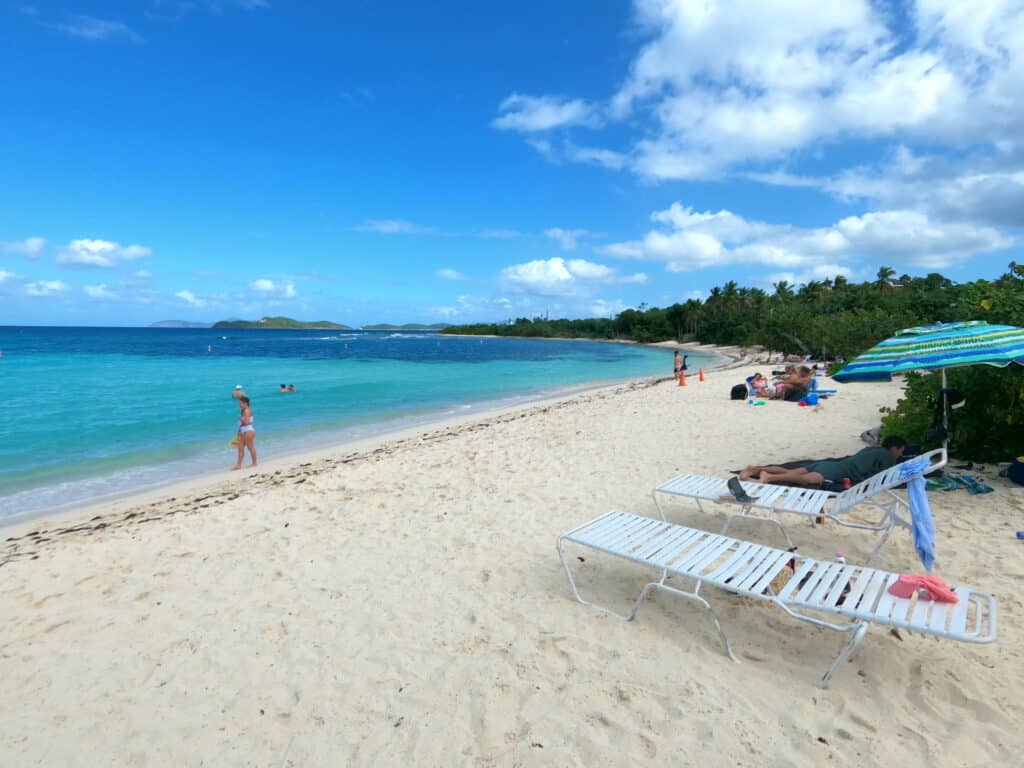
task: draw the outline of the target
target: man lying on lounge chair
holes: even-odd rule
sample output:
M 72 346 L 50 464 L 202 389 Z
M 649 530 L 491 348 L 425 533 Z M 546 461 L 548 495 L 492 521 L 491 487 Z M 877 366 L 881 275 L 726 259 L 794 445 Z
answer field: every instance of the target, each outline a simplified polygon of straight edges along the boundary
M 750 465 L 739 474 L 739 479 L 748 480 L 756 477 L 760 483 L 773 484 L 796 485 L 813 488 L 820 488 L 827 484 L 839 484 L 848 479 L 855 484 L 895 465 L 902 457 L 907 447 L 906 441 L 899 437 L 892 436 L 885 439 L 881 446 L 867 447 L 845 459 L 809 462 L 799 467 L 787 467 L 775 465 Z

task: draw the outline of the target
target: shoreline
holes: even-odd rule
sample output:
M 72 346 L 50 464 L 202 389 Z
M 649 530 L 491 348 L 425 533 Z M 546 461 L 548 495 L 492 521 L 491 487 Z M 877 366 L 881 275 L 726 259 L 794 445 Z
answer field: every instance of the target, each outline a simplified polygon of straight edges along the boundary
M 311 463 L 347 464 L 413 443 L 422 443 L 437 439 L 438 433 L 449 436 L 480 425 L 527 417 L 532 412 L 559 406 L 589 394 L 617 392 L 649 387 L 671 380 L 672 375 L 628 379 L 610 382 L 599 380 L 541 393 L 515 404 L 496 406 L 483 402 L 480 409 L 466 414 L 427 416 L 424 420 L 408 426 L 389 428 L 368 436 L 286 453 L 261 462 L 256 468 L 246 467 L 236 472 L 225 470 L 210 471 L 63 506 L 0 519 L 0 531 L 7 542 L 16 541 L 36 531 L 46 533 L 50 528 L 84 520 L 102 522 L 107 518 L 182 497 L 183 504 L 199 496 L 236 498 L 245 493 L 227 488 L 243 481 L 269 473 L 277 475 Z M 7 560 L 0 551 L 0 566 Z
M 248 467 L 226 476 L 223 470 L 209 470 L 69 503 L 0 518 L 0 532 L 7 533 L 30 530 L 44 523 L 54 525 L 84 516 L 94 515 L 101 510 L 116 510 L 156 502 L 175 494 L 187 494 L 199 488 L 218 487 L 241 477 L 256 475 L 263 471 L 281 471 L 302 462 L 322 459 L 340 452 L 369 450 L 396 440 L 401 441 L 425 431 L 461 425 L 478 419 L 482 420 L 587 393 L 647 381 L 654 383 L 673 378 L 668 375 L 615 380 L 594 380 L 524 395 L 520 401 L 510 405 L 496 405 L 496 401 L 482 401 L 473 405 L 474 410 L 460 415 L 445 415 L 441 410 L 424 413 L 408 426 L 385 426 L 391 422 L 383 422 L 381 430 L 364 437 L 337 440 L 327 437 L 314 448 L 287 451 L 263 462 L 254 470 Z M 723 360 L 713 362 L 707 371 L 729 370 L 742 362 L 732 348 L 690 344 L 677 347 L 715 356 Z M 625 340 L 616 342 L 597 339 L 575 339 L 574 341 L 633 344 L 663 349 L 677 349 L 675 341 L 644 344 Z M 502 338 L 494 335 L 482 338 Z M 545 339 L 566 341 L 570 339 Z

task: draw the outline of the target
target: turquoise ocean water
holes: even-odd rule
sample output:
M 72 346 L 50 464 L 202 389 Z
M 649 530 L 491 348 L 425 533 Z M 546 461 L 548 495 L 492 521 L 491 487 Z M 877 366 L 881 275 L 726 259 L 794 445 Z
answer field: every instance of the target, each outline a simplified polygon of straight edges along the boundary
M 487 407 L 514 404 L 574 385 L 672 373 L 672 352 L 621 344 L 448 337 L 421 333 L 0 327 L 0 521 L 208 472 L 228 469 L 236 454 L 227 444 L 236 431 L 238 408 L 230 393 L 240 383 L 252 399 L 260 461 Z M 285 395 L 276 391 L 280 384 L 296 384 L 297 392 Z M 708 365 L 712 360 L 691 355 L 691 366 Z

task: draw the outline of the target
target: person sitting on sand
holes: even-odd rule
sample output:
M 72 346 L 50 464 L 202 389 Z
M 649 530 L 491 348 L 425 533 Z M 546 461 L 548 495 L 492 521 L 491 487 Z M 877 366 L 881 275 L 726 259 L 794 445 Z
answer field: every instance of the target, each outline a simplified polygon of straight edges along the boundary
M 678 350 L 674 354 L 674 377 L 678 380 L 683 373 L 687 370 L 686 360 L 688 356 L 681 356 Z
M 769 391 L 767 379 L 760 373 L 756 373 L 748 380 L 754 395 L 761 397 L 769 398 L 773 396 Z
M 890 436 L 884 440 L 881 446 L 870 446 L 845 459 L 808 462 L 804 467 L 790 468 L 774 465 L 750 465 L 739 473 L 739 480 L 748 480 L 757 477 L 759 482 L 773 484 L 790 484 L 819 489 L 826 481 L 836 484 L 848 479 L 854 485 L 896 464 L 906 451 L 907 443 L 902 437 Z

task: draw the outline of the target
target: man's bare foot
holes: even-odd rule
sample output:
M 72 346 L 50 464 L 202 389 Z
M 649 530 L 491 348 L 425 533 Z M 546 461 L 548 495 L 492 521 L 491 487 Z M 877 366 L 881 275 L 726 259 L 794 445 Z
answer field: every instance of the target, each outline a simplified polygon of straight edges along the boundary
M 250 468 L 255 467 L 256 467 L 259 465 L 255 462 L 254 462 L 249 465 Z
M 759 478 L 759 482 L 766 485 L 769 481 L 769 476 L 767 472 L 761 471 Z
M 751 476 L 751 472 L 748 468 L 743 470 L 738 473 L 738 478 L 742 481 L 749 480 Z
M 236 465 L 231 468 L 231 471 L 236 471 L 241 469 L 241 465 Z

